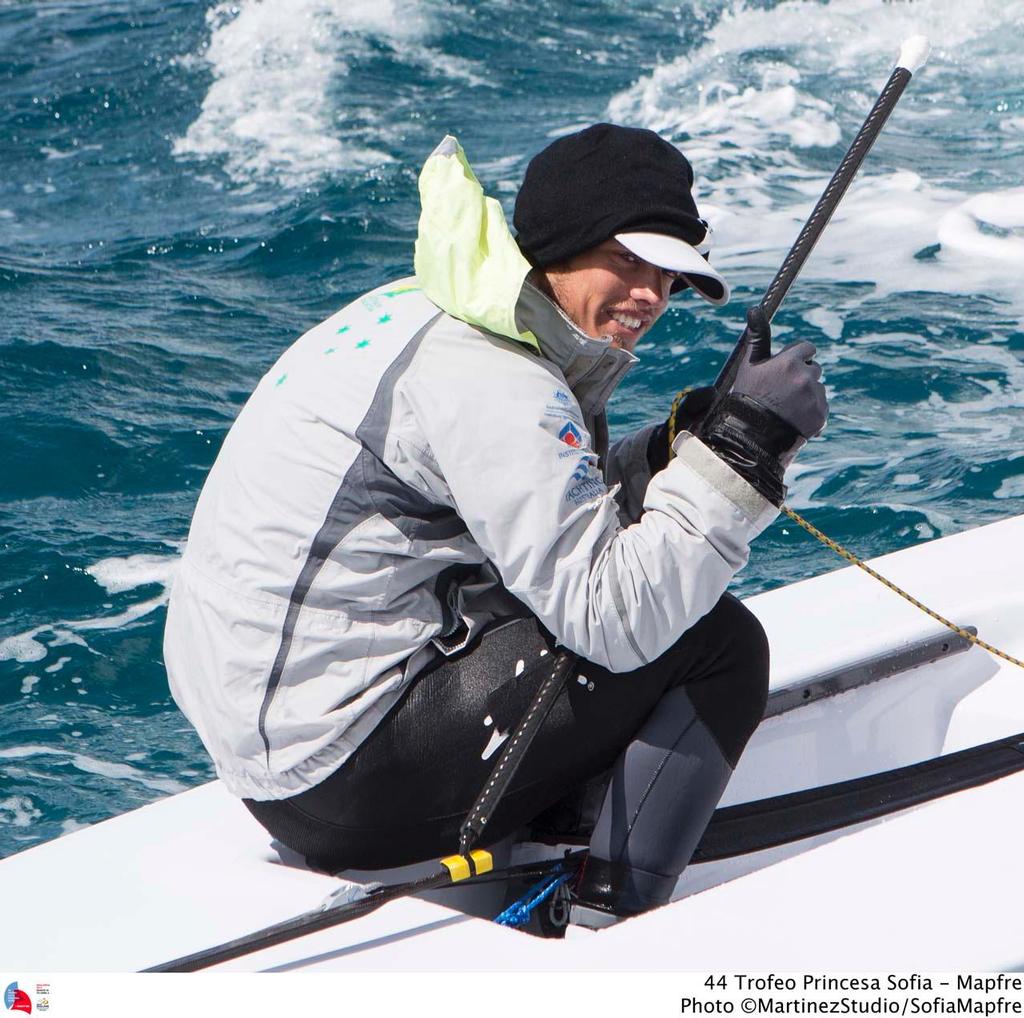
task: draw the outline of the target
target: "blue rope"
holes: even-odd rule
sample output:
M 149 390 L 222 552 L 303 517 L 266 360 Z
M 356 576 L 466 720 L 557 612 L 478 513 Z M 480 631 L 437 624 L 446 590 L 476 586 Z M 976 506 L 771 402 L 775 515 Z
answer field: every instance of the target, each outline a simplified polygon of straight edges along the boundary
M 556 889 L 568 881 L 573 874 L 572 872 L 556 872 L 545 877 L 533 886 L 519 899 L 504 910 L 494 921 L 499 924 L 510 927 L 518 927 L 524 925 L 530 920 L 533 910 L 552 895 Z

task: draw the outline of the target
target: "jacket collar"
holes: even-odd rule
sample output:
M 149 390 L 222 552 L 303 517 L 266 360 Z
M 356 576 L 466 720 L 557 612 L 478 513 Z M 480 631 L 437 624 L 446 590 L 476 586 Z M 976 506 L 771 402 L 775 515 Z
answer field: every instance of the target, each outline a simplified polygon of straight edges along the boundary
M 608 340 L 589 337 L 572 322 L 556 304 L 528 280 L 523 286 L 516 308 L 516 324 L 521 332 L 531 331 L 538 339 L 542 355 L 560 369 L 586 415 L 601 413 L 610 396 L 624 375 L 637 360 L 631 352 L 611 346 Z

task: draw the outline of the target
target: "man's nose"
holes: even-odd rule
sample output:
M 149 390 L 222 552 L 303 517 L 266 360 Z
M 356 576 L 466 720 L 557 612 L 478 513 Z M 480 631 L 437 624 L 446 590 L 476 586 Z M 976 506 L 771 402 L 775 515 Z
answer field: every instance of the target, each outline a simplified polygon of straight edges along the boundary
M 671 285 L 671 278 L 658 267 L 650 264 L 645 264 L 634 278 L 631 293 L 634 300 L 641 301 L 652 305 L 661 306 L 667 302 Z

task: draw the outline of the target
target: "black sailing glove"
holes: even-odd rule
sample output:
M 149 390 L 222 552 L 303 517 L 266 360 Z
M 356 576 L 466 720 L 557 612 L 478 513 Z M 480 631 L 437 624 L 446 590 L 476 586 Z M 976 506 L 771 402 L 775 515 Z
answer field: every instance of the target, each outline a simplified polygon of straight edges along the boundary
M 807 341 L 791 344 L 774 356 L 770 354 L 771 334 L 770 324 L 760 306 L 755 306 L 746 313 L 748 338 L 731 391 L 708 412 L 699 428 L 699 435 L 706 445 L 773 504 L 781 505 L 786 493 L 782 475 L 804 443 L 823 429 L 829 413 L 824 387 L 820 382 L 821 368 L 813 359 L 817 349 Z

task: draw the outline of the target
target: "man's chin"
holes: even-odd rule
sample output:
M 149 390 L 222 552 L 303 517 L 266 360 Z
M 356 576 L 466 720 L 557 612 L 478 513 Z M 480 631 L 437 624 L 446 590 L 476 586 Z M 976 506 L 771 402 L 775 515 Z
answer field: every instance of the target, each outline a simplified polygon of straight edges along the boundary
M 612 347 L 632 352 L 638 341 L 642 333 L 634 334 L 627 330 L 623 329 L 621 330 L 617 329 L 612 331 L 606 331 L 600 338 L 607 340 Z
M 650 329 L 651 323 L 644 321 L 637 329 L 632 329 L 613 319 L 609 323 L 602 326 L 602 331 L 606 338 L 610 339 L 616 347 L 632 351 L 636 345 Z

